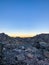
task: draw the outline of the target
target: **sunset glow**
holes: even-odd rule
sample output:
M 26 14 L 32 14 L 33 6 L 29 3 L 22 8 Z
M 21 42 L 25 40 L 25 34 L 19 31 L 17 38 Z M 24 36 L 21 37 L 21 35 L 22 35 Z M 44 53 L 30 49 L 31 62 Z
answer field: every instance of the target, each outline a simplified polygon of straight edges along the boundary
M 20 37 L 31 37 L 37 34 L 45 33 L 45 32 L 49 33 L 49 0 L 0 0 L 0 33 L 4 32 L 5 33 L 13 37 L 17 37 L 15 36 Z
M 29 33 L 27 34 L 23 33 L 19 33 L 11 34 L 13 33 L 9 34 L 11 33 L 7 34 L 12 37 L 32 37 L 36 35 L 35 33 Z

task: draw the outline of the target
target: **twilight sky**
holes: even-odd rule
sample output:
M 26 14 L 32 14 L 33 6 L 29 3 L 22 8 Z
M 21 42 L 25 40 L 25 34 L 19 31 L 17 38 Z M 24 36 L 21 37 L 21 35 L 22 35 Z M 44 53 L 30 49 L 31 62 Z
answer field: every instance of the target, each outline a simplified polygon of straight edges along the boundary
M 11 35 L 13 34 L 17 34 L 17 36 L 20 35 L 18 36 L 22 36 L 22 34 L 31 35 L 41 33 L 46 33 L 44 32 L 49 33 L 49 0 L 0 0 L 0 33 L 3 32 L 4 32 Z

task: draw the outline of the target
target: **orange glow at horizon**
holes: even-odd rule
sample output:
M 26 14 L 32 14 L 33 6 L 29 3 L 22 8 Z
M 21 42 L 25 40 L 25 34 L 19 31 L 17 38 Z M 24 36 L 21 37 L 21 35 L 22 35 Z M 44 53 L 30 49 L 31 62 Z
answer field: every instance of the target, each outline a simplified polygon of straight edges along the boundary
M 8 34 L 9 36 L 14 37 L 32 37 L 36 35 L 37 34 L 31 33 L 26 34 L 24 33 L 17 33 L 15 34 L 12 33 Z

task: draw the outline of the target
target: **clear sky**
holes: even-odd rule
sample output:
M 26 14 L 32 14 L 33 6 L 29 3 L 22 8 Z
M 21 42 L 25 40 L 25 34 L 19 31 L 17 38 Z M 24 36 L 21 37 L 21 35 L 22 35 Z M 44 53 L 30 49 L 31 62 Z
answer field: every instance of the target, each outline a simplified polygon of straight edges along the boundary
M 34 34 L 41 33 L 45 33 L 43 32 L 49 33 L 49 0 L 0 0 L 0 33 L 3 32 L 13 35 L 11 34 L 18 34 L 16 35 L 23 34 L 27 34 L 25 35 L 29 34 L 31 34 L 29 35 L 36 33 Z

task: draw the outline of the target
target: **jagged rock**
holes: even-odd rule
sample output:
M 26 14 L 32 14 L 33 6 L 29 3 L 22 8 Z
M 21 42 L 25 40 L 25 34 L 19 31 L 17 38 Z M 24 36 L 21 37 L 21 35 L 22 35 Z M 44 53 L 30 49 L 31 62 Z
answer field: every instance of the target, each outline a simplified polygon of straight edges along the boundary
M 27 52 L 32 52 L 32 49 L 30 48 L 28 48 L 24 51 Z
M 28 52 L 27 56 L 30 60 L 31 59 L 33 58 L 33 54 L 29 53 Z
M 20 61 L 25 60 L 25 56 L 22 54 L 20 54 L 16 56 L 19 62 Z
M 41 65 L 49 65 L 49 63 L 47 59 L 43 61 L 43 60 L 38 61 L 38 64 Z
M 35 42 L 32 46 L 37 48 L 38 50 L 40 47 L 40 46 L 39 42 Z
M 18 54 L 19 54 L 23 51 L 20 49 L 13 49 L 12 51 L 17 53 Z
M 45 49 L 46 49 L 47 45 L 48 44 L 44 42 L 40 42 L 40 48 Z
M 44 56 L 47 58 L 49 58 L 49 52 L 45 50 L 44 52 Z

